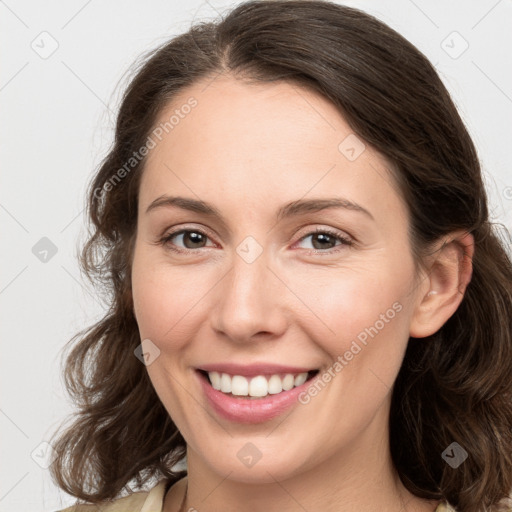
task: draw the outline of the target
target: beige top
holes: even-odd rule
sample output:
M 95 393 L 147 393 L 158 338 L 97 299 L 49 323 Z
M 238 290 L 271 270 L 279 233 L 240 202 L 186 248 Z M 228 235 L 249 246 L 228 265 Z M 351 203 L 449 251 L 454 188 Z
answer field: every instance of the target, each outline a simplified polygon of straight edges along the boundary
M 167 480 L 162 480 L 149 491 L 145 491 L 137 492 L 102 505 L 87 504 L 79 505 L 75 505 L 57 512 L 163 512 L 163 505 L 164 499 L 167 489 Z M 456 512 L 456 510 L 446 503 L 442 503 L 436 508 L 435 512 Z
M 57 512 L 162 512 L 164 499 L 167 488 L 167 480 L 162 480 L 149 491 L 136 492 L 128 496 L 103 504 L 85 504 L 75 505 Z

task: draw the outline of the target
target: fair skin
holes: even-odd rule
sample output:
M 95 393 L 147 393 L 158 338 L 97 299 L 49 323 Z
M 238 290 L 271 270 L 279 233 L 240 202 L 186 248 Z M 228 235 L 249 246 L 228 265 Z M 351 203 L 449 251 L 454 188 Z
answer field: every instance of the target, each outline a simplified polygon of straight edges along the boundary
M 199 103 L 149 154 L 140 186 L 138 222 L 132 269 L 133 302 L 142 341 L 149 338 L 161 353 L 146 369 L 158 395 L 187 443 L 188 477 L 174 485 L 165 497 L 164 512 L 178 511 L 188 483 L 184 510 L 213 511 L 284 511 L 313 510 L 351 512 L 364 510 L 395 511 L 433 511 L 439 503 L 420 499 L 408 492 L 399 480 L 390 458 L 388 422 L 392 389 L 410 336 L 424 337 L 437 331 L 458 307 L 471 273 L 472 238 L 460 232 L 441 241 L 421 272 L 416 268 L 407 232 L 408 212 L 383 157 L 369 146 L 351 162 L 337 146 L 353 131 L 333 105 L 320 95 L 285 83 L 250 85 L 227 76 L 194 84 L 181 92 L 158 118 L 163 122 L 192 95 Z M 201 364 L 231 361 L 238 363 L 269 362 L 318 369 L 321 376 L 349 349 L 352 341 L 398 302 L 400 310 L 308 404 L 298 403 L 281 416 L 255 424 L 243 424 L 220 417 L 211 408 L 198 382 L 196 368 Z M 304 212 L 275 221 L 279 208 L 292 201 L 335 197 L 356 203 L 368 212 L 343 207 Z M 224 218 L 165 205 L 147 211 L 149 204 L 164 195 L 180 196 L 211 203 Z M 250 235 L 263 250 L 250 264 L 237 253 L 237 247 Z M 237 454 L 248 442 L 256 446 L 262 458 L 250 468 L 241 462 Z M 206 234 L 200 240 L 179 234 L 164 243 L 157 243 L 166 234 L 183 229 Z M 328 229 L 353 242 L 348 246 L 331 234 L 327 243 L 312 232 Z

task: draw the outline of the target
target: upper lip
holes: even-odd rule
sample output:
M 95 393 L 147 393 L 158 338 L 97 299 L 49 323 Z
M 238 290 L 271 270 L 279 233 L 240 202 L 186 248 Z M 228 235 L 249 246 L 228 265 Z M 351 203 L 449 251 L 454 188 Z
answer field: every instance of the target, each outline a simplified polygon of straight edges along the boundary
M 314 368 L 308 367 L 296 367 L 267 363 L 239 364 L 226 362 L 228 363 L 217 363 L 205 364 L 197 367 L 197 370 L 202 370 L 208 372 L 216 371 L 220 373 L 225 373 L 231 375 L 249 376 L 281 374 L 293 374 L 306 373 L 315 369 Z

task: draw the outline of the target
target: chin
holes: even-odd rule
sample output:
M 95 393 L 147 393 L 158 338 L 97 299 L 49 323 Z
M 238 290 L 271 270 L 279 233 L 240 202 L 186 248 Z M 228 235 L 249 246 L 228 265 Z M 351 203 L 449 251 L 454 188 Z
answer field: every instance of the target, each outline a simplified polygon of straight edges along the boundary
M 278 481 L 284 481 L 304 471 L 306 462 L 303 457 L 298 457 L 295 449 L 288 454 L 292 457 L 286 457 L 287 453 L 283 451 L 283 444 L 282 440 L 274 445 L 266 440 L 266 447 L 261 446 L 257 448 L 258 441 L 250 441 L 231 439 L 231 446 L 222 445 L 222 449 L 208 457 L 205 461 L 212 471 L 220 475 L 226 475 L 229 480 L 241 483 L 254 484 L 266 484 Z M 208 453 L 203 449 L 202 454 Z

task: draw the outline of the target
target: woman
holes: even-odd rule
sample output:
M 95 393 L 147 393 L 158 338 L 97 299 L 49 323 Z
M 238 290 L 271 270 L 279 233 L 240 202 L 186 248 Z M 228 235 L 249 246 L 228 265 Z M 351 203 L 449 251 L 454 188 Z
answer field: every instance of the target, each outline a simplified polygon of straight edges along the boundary
M 447 92 L 429 61 L 399 34 L 367 14 L 328 2 L 273 0 L 240 4 L 222 21 L 197 25 L 148 56 L 126 92 L 118 116 L 115 143 L 89 188 L 89 212 L 94 230 L 81 258 L 86 272 L 112 291 L 112 307 L 103 320 L 82 334 L 67 360 L 66 384 L 81 410 L 74 424 L 55 441 L 58 458 L 51 469 L 58 486 L 89 504 L 66 510 L 247 511 L 300 510 L 459 511 L 503 510 L 512 485 L 512 401 L 512 265 L 490 222 L 476 150 Z

